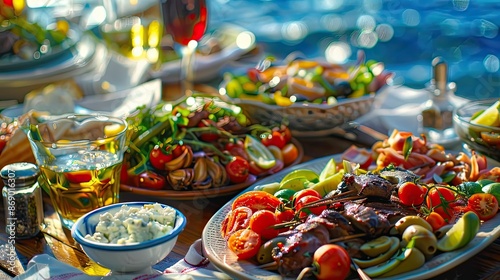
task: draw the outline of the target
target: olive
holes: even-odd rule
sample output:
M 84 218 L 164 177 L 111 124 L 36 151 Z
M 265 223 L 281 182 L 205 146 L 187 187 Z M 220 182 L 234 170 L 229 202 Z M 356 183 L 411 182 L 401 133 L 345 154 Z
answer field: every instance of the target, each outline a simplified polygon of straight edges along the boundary
M 272 252 L 273 248 L 277 247 L 278 242 L 279 243 L 283 243 L 283 245 L 286 241 L 286 237 L 284 236 L 278 236 L 274 238 L 269 240 L 263 244 L 261 246 L 256 256 L 257 260 L 260 264 L 265 264 L 274 261 L 272 256 Z
M 353 90 L 350 84 L 346 81 L 341 81 L 343 82 L 339 82 L 335 87 L 336 94 L 335 95 L 336 97 L 347 96 L 351 94 L 352 94 Z
M 407 244 L 413 240 L 415 249 L 417 248 L 428 258 L 432 257 L 437 250 L 437 239 L 433 232 L 422 226 L 418 225 L 412 225 L 407 227 L 403 233 L 402 237 L 403 241 Z

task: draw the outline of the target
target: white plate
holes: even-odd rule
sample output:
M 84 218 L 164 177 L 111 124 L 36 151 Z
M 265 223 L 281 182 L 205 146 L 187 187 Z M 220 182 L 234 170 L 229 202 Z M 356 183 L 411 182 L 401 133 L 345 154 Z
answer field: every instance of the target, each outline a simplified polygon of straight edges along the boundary
M 209 55 L 196 55 L 194 61 L 194 78 L 196 82 L 201 82 L 208 81 L 216 77 L 224 65 L 239 58 L 251 50 L 255 47 L 255 38 L 254 34 L 238 26 L 230 24 L 226 24 L 219 27 L 212 33 L 205 36 L 215 37 L 220 44 L 221 50 Z M 160 70 L 150 72 L 151 77 L 155 78 L 159 78 L 166 83 L 174 83 L 180 81 L 180 75 L 181 59 L 164 63 Z
M 259 269 L 256 264 L 246 261 L 238 261 L 237 256 L 227 248 L 226 241 L 220 236 L 220 226 L 227 213 L 231 210 L 231 200 L 226 205 L 221 208 L 209 221 L 202 232 L 203 248 L 212 264 L 222 271 L 237 279 L 263 279 L 270 280 L 285 279 L 275 272 Z M 465 247 L 455 251 L 440 254 L 435 256 L 418 269 L 407 273 L 384 279 L 426 279 L 434 277 L 451 269 L 457 266 L 475 255 L 485 248 L 495 240 L 500 237 L 500 215 L 496 215 L 496 217 L 482 224 L 478 233 L 474 239 Z M 339 155 L 324 157 L 300 164 L 263 179 L 258 182 L 259 185 L 280 181 L 288 173 L 293 170 L 305 168 L 313 170 L 319 173 L 330 159 L 333 157 L 337 160 L 341 160 Z M 244 192 L 249 191 L 255 187 L 255 184 L 247 188 Z

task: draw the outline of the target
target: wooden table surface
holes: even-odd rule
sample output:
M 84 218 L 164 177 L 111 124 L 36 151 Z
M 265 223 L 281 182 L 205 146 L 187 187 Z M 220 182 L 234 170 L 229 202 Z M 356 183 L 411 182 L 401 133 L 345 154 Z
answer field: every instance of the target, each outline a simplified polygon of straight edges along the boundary
M 50 204 L 50 200 L 46 196 L 44 207 L 46 228 L 43 230 L 51 235 L 41 234 L 33 238 L 25 240 L 18 240 L 15 245 L 20 259 L 12 271 L 7 271 L 13 267 L 3 258 L 0 259 L 4 272 L 0 272 L 0 279 L 9 279 L 13 276 L 22 272 L 30 258 L 38 254 L 47 253 L 92 275 L 104 275 L 108 270 L 92 263 L 80 249 L 75 244 L 67 230 L 63 230 Z M 189 200 L 178 201 L 153 197 L 140 196 L 132 193 L 122 192 L 120 196 L 120 201 L 145 200 L 163 202 L 181 210 L 187 217 L 187 226 L 180 236 L 173 251 L 169 257 L 180 259 L 187 251 L 192 243 L 201 237 L 203 228 L 212 215 L 228 202 L 235 194 L 214 198 L 199 197 Z M 500 241 L 498 240 L 474 257 L 453 269 L 433 279 L 500 279 Z M 340 153 L 354 143 L 341 138 L 328 136 L 326 137 L 302 138 L 298 139 L 304 150 L 303 162 L 324 156 Z M 5 220 L 0 218 L 0 240 L 3 245 L 7 242 L 7 236 L 5 232 Z M 4 209 L 2 204 L 0 216 L 4 217 Z

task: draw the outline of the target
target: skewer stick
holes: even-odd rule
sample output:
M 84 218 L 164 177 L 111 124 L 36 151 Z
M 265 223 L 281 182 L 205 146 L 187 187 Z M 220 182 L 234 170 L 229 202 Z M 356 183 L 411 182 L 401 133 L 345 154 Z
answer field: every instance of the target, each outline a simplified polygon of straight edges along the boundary
M 272 270 L 276 270 L 277 269 L 277 265 L 276 262 L 271 262 L 257 266 L 258 269 Z
M 345 236 L 340 237 L 332 239 L 329 240 L 328 243 L 334 243 L 349 240 L 367 236 L 367 234 L 365 233 L 358 233 L 360 234 L 356 234 Z

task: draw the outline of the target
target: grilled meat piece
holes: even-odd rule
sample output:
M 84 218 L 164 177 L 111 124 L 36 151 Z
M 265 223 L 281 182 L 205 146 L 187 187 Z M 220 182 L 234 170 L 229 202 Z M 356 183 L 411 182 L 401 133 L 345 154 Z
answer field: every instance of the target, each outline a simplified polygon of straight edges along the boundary
M 353 190 L 357 191 L 358 195 L 363 196 L 372 196 L 384 198 L 389 199 L 395 186 L 397 185 L 378 175 L 373 174 L 369 174 L 357 175 L 350 173 L 344 175 L 342 180 L 334 194 L 337 195 L 343 192 Z
M 377 237 L 387 233 L 390 231 L 391 224 L 390 223 L 385 215 L 380 215 L 378 211 L 374 208 L 370 207 L 354 202 L 347 202 L 343 205 L 345 210 L 343 214 L 352 224 L 356 228 L 367 234 L 371 237 Z
M 316 219 L 325 219 L 330 222 L 336 226 L 329 228 L 330 239 L 332 239 L 353 234 L 355 231 L 353 227 L 347 218 L 343 216 L 341 212 L 331 209 L 326 209 L 319 216 L 311 218 L 311 220 Z
M 383 202 L 371 201 L 365 201 L 363 205 L 374 209 L 378 215 L 382 216 L 386 219 L 392 224 L 394 224 L 401 218 L 407 216 L 418 215 L 419 212 L 414 208 L 401 205 L 398 201 Z
M 420 176 L 416 174 L 411 171 L 398 167 L 393 167 L 395 168 L 386 168 L 380 171 L 379 174 L 381 177 L 393 183 L 398 185 L 398 186 L 406 182 L 416 182 L 420 180 Z
M 321 246 L 329 242 L 329 233 L 328 228 L 332 224 L 318 221 L 313 221 L 301 224 L 297 226 L 294 233 L 288 237 L 283 247 L 275 247 L 272 252 L 273 257 L 278 265 L 278 271 L 282 276 L 289 277 L 295 277 L 299 275 L 303 268 L 307 267 L 312 265 L 313 257 L 314 252 Z

